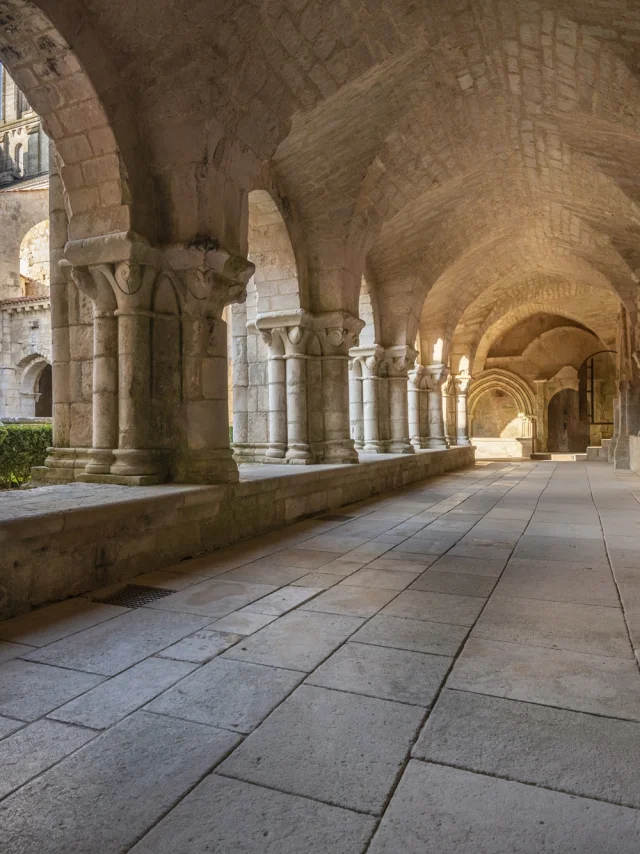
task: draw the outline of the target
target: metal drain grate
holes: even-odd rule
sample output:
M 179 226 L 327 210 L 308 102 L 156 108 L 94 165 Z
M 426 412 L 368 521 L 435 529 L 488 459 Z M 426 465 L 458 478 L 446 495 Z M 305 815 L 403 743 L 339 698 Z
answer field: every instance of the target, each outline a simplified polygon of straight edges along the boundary
M 94 601 L 101 604 L 107 604 L 131 608 L 138 608 L 155 601 L 175 593 L 176 591 L 168 589 L 132 584 L 126 586 L 120 590 L 106 597 Z
M 317 518 L 322 521 L 333 521 L 337 522 L 353 520 L 356 517 L 348 515 L 331 514 L 327 514 Z

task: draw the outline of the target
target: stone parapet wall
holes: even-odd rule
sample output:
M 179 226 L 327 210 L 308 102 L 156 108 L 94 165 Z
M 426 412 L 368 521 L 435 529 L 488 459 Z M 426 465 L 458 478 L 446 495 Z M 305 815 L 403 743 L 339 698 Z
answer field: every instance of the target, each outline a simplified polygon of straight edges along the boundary
M 82 483 L 45 487 L 0 496 L 0 620 L 46 602 L 63 599 L 155 569 L 293 523 L 299 519 L 330 510 L 474 463 L 474 450 L 470 447 L 456 447 L 442 451 L 418 451 L 414 455 L 362 458 L 360 465 L 326 465 L 275 476 L 261 476 L 226 486 L 187 486 L 169 485 L 135 488 Z

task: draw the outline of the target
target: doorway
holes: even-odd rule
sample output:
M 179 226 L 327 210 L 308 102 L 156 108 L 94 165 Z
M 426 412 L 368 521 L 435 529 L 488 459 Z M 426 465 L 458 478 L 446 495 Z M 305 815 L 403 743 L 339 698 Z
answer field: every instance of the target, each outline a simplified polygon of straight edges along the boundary
M 552 453 L 586 453 L 589 437 L 589 426 L 587 418 L 581 418 L 579 391 L 569 388 L 558 392 L 549 400 L 548 411 L 548 450 Z

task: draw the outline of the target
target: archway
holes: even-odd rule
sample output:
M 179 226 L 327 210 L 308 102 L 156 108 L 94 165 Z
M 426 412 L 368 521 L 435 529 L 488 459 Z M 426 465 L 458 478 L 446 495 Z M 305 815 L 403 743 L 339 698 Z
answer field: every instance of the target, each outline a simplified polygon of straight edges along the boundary
M 48 294 L 50 283 L 49 235 L 49 220 L 45 219 L 30 228 L 22 239 L 19 252 L 19 268 L 22 292 L 24 296 L 39 296 Z
M 35 417 L 52 417 L 52 368 L 50 364 L 46 364 L 37 379 L 35 389 L 37 396 L 35 402 Z
M 565 388 L 556 393 L 550 400 L 548 406 L 548 450 L 552 453 L 585 453 L 588 442 L 588 422 L 581 416 L 579 394 L 578 390 L 571 388 Z
M 485 372 L 473 380 L 469 393 L 469 411 L 471 442 L 476 446 L 477 458 L 526 458 L 533 452 L 535 439 L 534 430 L 535 421 L 533 396 L 528 386 L 520 377 L 505 370 L 495 369 Z

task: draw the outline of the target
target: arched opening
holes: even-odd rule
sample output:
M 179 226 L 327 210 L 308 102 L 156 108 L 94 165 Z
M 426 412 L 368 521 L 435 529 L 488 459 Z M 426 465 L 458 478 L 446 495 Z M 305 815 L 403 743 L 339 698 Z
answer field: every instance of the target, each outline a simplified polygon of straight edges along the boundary
M 24 296 L 39 296 L 48 294 L 50 283 L 49 219 L 45 219 L 29 229 L 21 241 L 19 253 L 19 268 L 22 292 Z
M 603 442 L 612 438 L 614 426 L 614 402 L 617 395 L 615 353 L 609 350 L 603 350 L 590 356 L 583 362 L 578 371 L 579 393 L 579 407 L 581 418 L 588 426 L 588 446 L 602 446 Z
M 35 402 L 35 417 L 52 417 L 52 368 L 50 364 L 46 364 L 36 380 L 35 392 L 37 396 Z
M 580 410 L 579 393 L 577 389 L 571 388 L 565 388 L 553 395 L 548 404 L 548 449 L 550 453 L 585 453 L 588 442 L 588 423 Z
M 246 303 L 231 306 L 224 316 L 225 322 L 231 321 L 229 348 L 231 366 L 228 379 L 234 453 L 238 463 L 267 462 L 267 453 L 271 446 L 272 462 L 286 462 L 287 443 L 286 439 L 287 421 L 285 366 L 281 335 L 273 336 L 273 329 L 289 330 L 301 322 L 302 308 L 297 264 L 288 228 L 278 205 L 269 191 L 261 189 L 248 193 L 248 257 L 255 265 L 255 272 L 248 284 Z
M 13 161 L 14 159 L 14 168 L 16 176 L 20 178 L 24 176 L 24 150 L 22 144 L 18 143 L 15 147 Z

